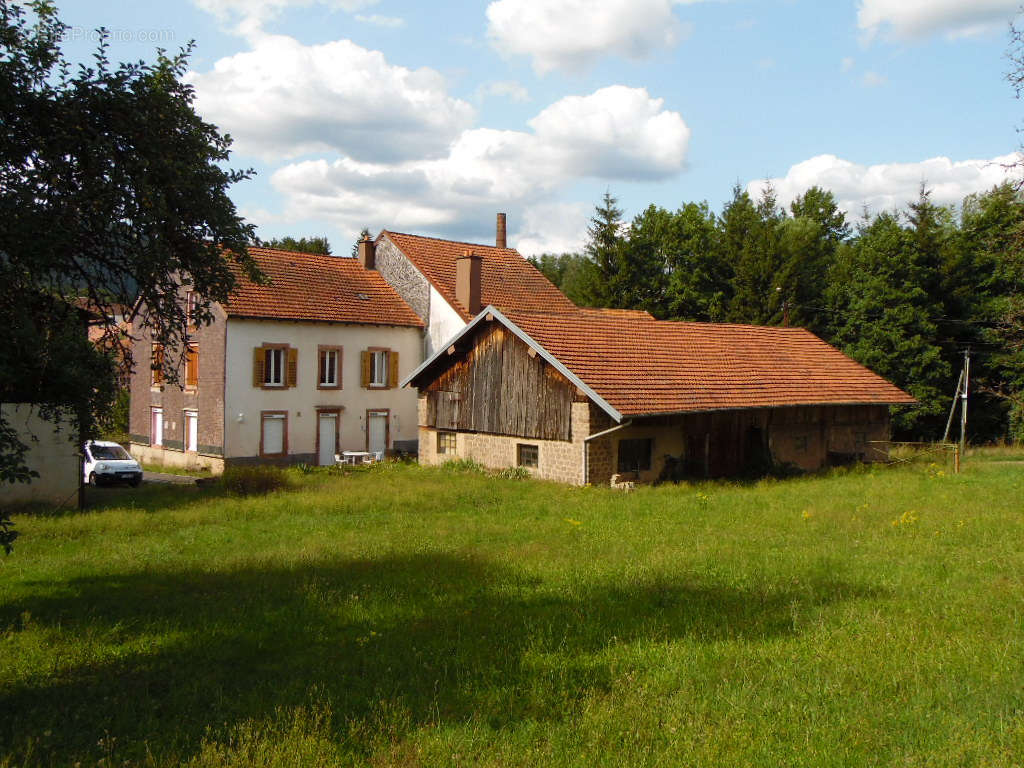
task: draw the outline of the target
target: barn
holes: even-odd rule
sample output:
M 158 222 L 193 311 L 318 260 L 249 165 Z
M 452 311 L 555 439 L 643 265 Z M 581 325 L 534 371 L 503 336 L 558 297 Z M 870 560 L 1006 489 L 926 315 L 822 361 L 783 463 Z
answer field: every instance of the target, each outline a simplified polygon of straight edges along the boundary
M 650 482 L 666 476 L 727 477 L 756 471 L 771 463 L 810 471 L 832 464 L 883 459 L 889 432 L 889 406 L 913 404 L 914 398 L 805 330 L 797 328 L 659 321 L 644 313 L 579 309 L 563 312 L 506 311 L 488 305 L 443 348 L 436 351 L 402 383 L 418 389 L 419 461 L 436 465 L 455 458 L 470 459 L 494 469 L 521 466 L 539 477 L 580 485 L 627 481 Z

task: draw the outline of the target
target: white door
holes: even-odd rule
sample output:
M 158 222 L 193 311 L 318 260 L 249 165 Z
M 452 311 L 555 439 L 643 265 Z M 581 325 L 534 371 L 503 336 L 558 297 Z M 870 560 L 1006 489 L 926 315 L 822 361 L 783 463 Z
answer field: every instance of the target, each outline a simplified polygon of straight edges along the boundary
M 383 452 L 387 450 L 387 412 L 371 412 L 368 415 L 368 451 L 372 453 Z
M 152 446 L 162 446 L 163 442 L 163 410 L 155 407 L 152 411 Z
M 337 436 L 338 418 L 337 414 L 320 414 L 318 421 L 319 448 L 318 463 L 322 466 L 333 465 L 337 442 Z
M 196 412 L 191 412 L 187 411 L 184 415 L 185 419 L 185 440 L 186 438 L 185 450 L 194 452 L 197 451 L 198 439 L 198 416 Z

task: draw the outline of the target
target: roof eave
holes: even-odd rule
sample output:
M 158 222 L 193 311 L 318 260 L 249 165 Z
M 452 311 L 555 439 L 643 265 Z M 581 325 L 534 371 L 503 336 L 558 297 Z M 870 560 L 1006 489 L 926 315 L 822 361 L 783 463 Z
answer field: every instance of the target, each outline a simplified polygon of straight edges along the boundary
M 427 359 L 400 383 L 401 388 L 410 385 L 437 360 L 447 353 L 447 349 L 465 337 L 490 315 L 499 321 L 560 373 L 576 386 L 613 419 L 617 422 L 623 421 L 623 415 L 581 379 L 493 305 L 488 305 L 457 334 L 446 342 L 444 346 Z

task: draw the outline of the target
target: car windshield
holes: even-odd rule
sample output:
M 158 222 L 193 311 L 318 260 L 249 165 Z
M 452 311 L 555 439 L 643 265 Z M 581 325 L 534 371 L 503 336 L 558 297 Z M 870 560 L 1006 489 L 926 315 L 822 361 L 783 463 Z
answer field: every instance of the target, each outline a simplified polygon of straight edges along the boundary
M 89 450 L 95 460 L 127 460 L 131 458 L 122 446 L 110 446 L 92 445 Z

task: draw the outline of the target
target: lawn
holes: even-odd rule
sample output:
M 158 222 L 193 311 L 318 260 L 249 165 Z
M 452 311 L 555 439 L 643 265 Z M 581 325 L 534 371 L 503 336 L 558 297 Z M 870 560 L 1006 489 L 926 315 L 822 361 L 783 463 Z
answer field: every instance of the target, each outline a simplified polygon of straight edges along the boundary
M 1021 766 L 1024 757 L 1024 463 L 978 460 L 957 476 L 927 462 L 764 483 L 641 488 L 630 494 L 492 477 L 469 471 L 386 464 L 346 475 L 293 473 L 293 488 L 257 498 L 228 497 L 215 488 L 147 488 L 109 492 L 87 513 L 16 517 L 22 536 L 13 555 L 0 560 L 0 765 L 248 765 L 813 766 Z

